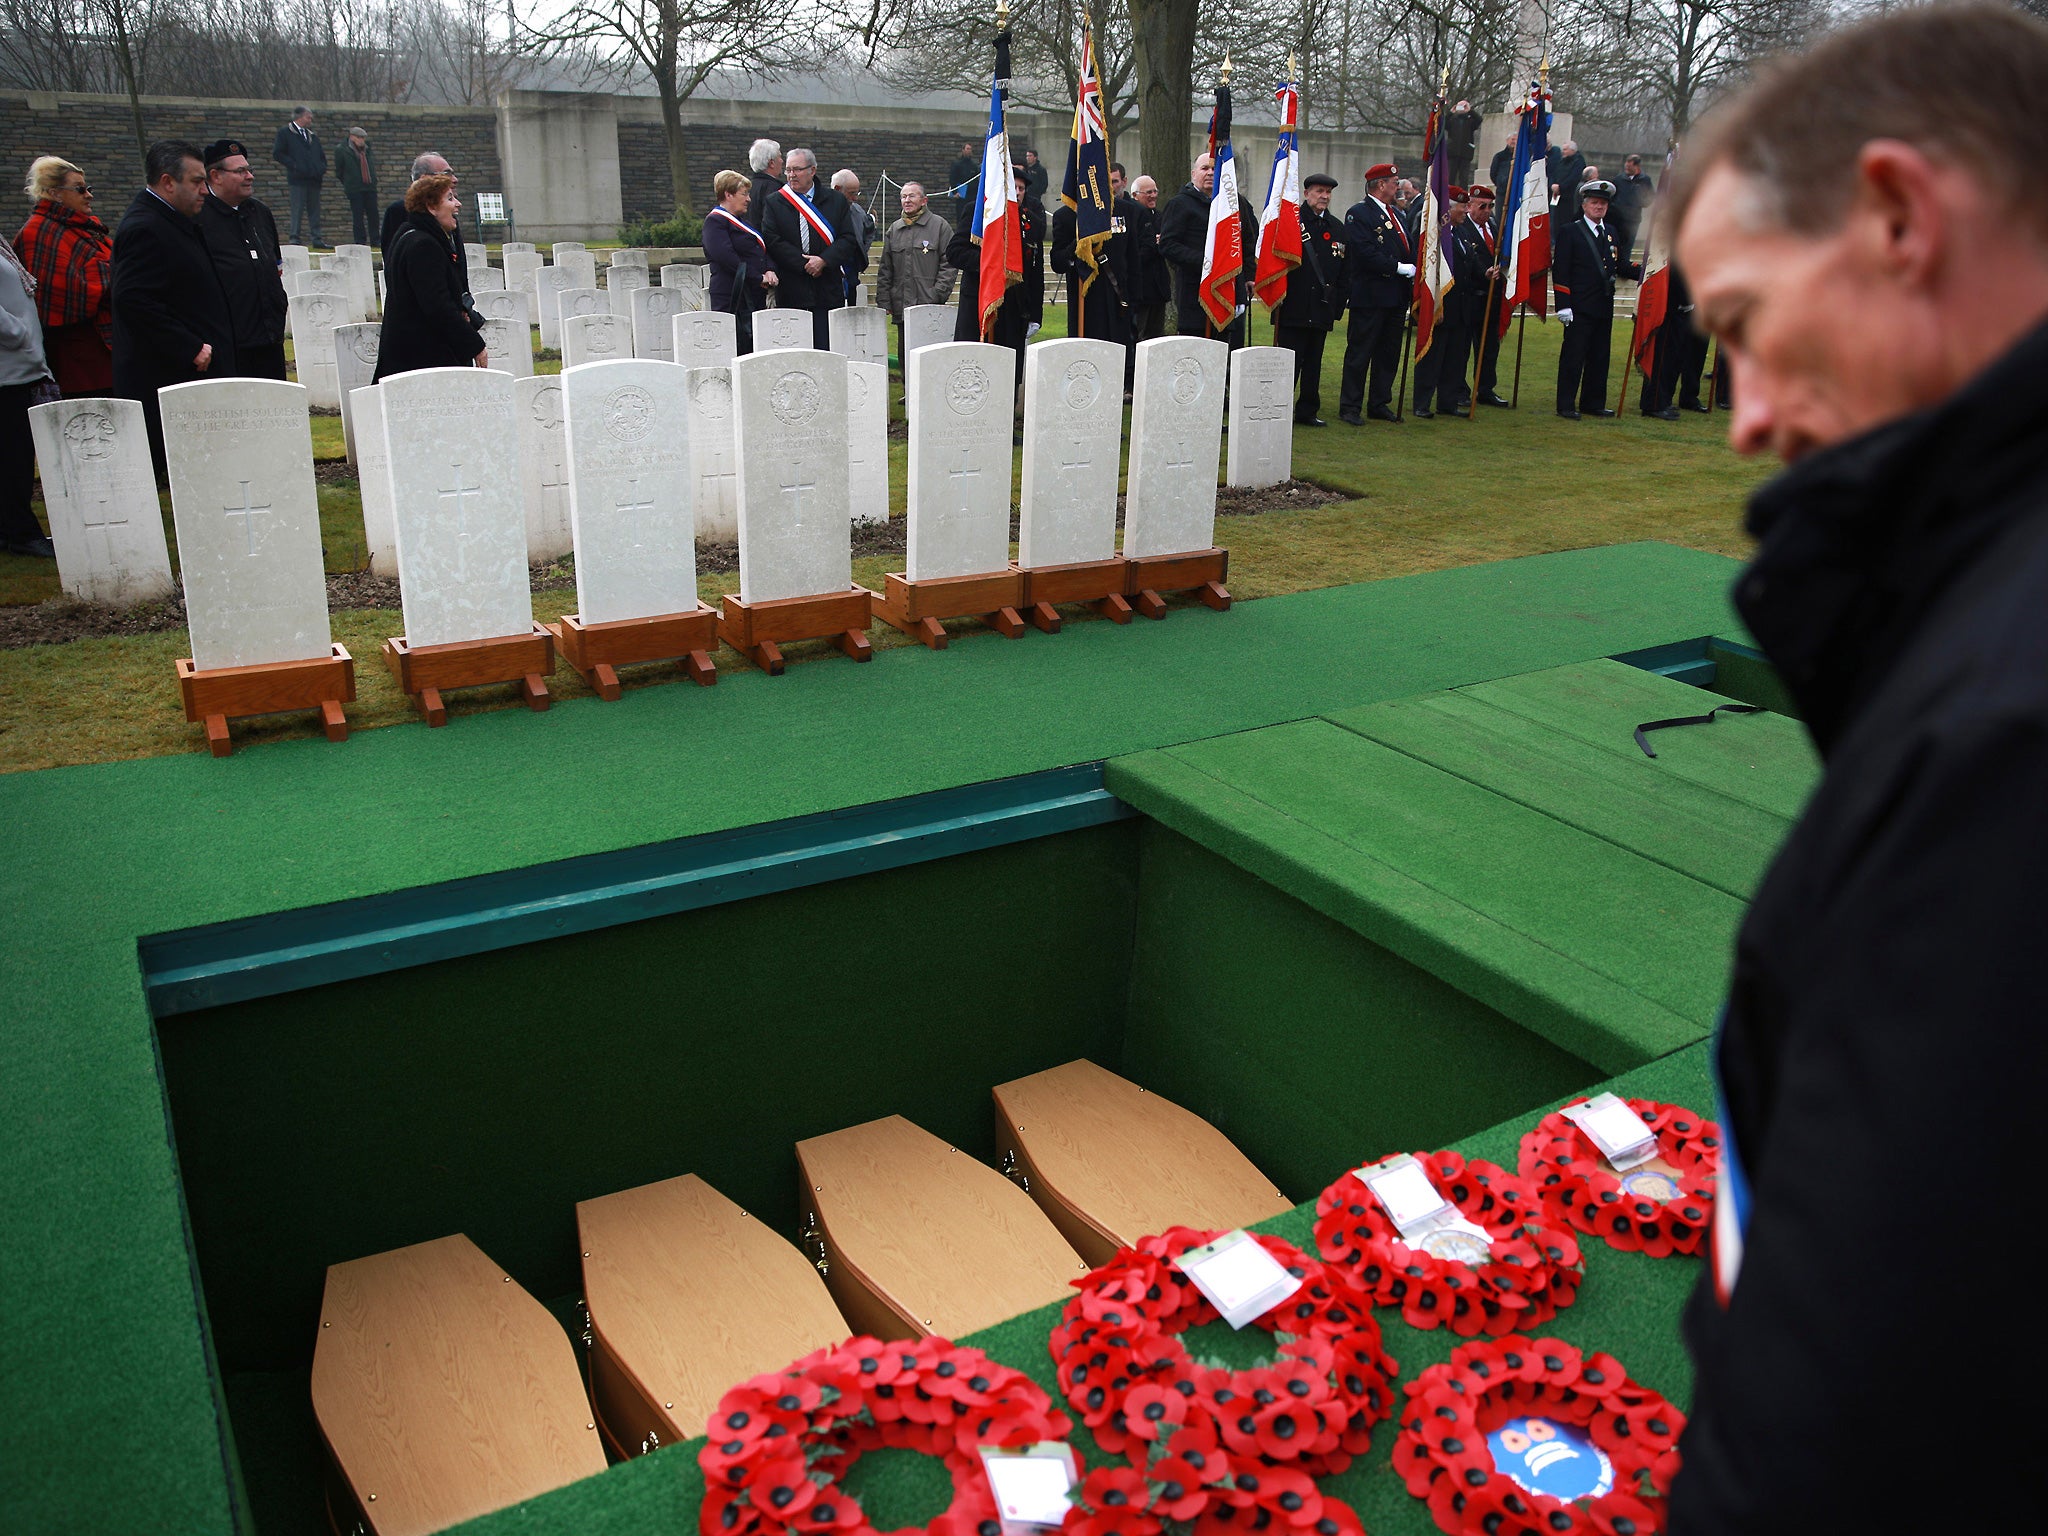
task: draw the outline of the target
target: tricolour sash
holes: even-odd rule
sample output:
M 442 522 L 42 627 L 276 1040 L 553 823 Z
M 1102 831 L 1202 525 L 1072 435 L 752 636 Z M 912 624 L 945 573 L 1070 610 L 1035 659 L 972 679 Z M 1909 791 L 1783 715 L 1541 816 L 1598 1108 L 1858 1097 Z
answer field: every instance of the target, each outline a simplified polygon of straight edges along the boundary
M 785 183 L 780 189 L 780 194 L 794 207 L 798 214 L 824 243 L 828 249 L 836 238 L 835 232 L 826 220 L 800 195 Z

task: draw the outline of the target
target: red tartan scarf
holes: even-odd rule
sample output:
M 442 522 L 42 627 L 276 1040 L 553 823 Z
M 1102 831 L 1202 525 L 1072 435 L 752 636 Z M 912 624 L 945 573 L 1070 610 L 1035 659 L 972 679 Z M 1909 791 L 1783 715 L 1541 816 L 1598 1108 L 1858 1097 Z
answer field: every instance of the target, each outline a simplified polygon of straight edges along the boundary
M 43 324 L 51 327 L 96 322 L 103 339 L 111 346 L 112 332 L 109 280 L 112 244 L 108 231 L 96 217 L 79 214 L 52 199 L 40 199 L 15 240 L 16 249 L 36 283 L 36 301 Z

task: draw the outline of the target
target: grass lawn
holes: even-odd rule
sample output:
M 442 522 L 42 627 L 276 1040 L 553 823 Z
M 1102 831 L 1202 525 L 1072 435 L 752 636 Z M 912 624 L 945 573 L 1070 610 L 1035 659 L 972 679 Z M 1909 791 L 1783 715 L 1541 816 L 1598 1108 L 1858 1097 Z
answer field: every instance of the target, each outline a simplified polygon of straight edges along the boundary
M 1350 428 L 1335 421 L 1343 336 L 1341 326 L 1326 352 L 1323 396 L 1329 427 L 1295 433 L 1295 474 L 1353 498 L 1304 510 L 1219 520 L 1217 539 L 1231 549 L 1231 589 L 1245 599 L 1563 549 L 1653 538 L 1740 557 L 1749 551 L 1740 523 L 1742 502 L 1770 466 L 1737 458 L 1725 445 L 1726 415 L 1687 415 L 1677 424 L 1645 420 L 1633 409 L 1637 380 L 1630 383 L 1630 414 L 1611 421 L 1562 422 L 1550 409 L 1560 327 L 1529 324 L 1519 411 L 1482 408 L 1477 421 L 1442 419 Z M 173 677 L 173 663 L 190 649 L 183 631 L 0 650 L 0 772 L 204 749 L 200 727 L 184 722 Z M 403 627 L 396 610 L 346 610 L 333 614 L 333 634 L 357 659 L 358 700 L 348 709 L 352 729 L 369 729 L 418 719 L 382 665 L 377 647 Z M 320 484 L 323 547 L 329 571 L 359 570 L 367 561 L 355 480 L 337 479 Z M 53 562 L 0 555 L 0 606 L 43 602 L 59 595 Z M 314 732 L 309 716 L 236 723 L 237 744 Z M 314 416 L 311 431 L 316 462 L 343 459 L 339 417 Z M 516 705 L 510 687 L 468 691 L 451 701 L 451 713 Z M 908 445 L 891 441 L 891 516 L 903 516 Z M 536 593 L 535 616 L 544 623 L 576 608 L 573 588 Z M 899 556 L 855 561 L 854 580 L 877 589 Z M 685 686 L 674 668 L 640 668 L 627 685 Z M 589 690 L 563 665 L 549 684 L 558 698 L 577 698 Z M 713 606 L 738 578 L 723 574 L 700 577 L 700 595 Z M 911 642 L 880 623 L 871 635 L 879 649 Z M 1617 328 L 1611 390 L 1619 388 L 1626 326 Z M 1064 332 L 1064 307 L 1050 314 L 1041 340 Z M 721 647 L 716 663 L 725 671 L 746 667 L 739 655 Z M 1503 381 L 1513 378 L 1515 337 L 1502 347 Z M 793 663 L 824 647 L 819 642 L 790 649 Z M 1271 340 L 1263 315 L 1253 321 L 1255 343 Z M 559 361 L 543 359 L 538 371 L 559 372 Z M 167 536 L 171 535 L 168 495 L 162 497 Z

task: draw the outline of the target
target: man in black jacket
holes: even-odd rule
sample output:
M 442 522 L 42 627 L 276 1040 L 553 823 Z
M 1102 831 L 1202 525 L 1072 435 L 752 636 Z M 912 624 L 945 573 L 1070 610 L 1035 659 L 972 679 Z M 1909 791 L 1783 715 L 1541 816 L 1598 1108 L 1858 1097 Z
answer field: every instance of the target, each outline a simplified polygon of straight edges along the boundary
M 1496 153 L 1490 164 L 1491 183 L 1503 207 L 1509 198 L 1509 184 L 1512 180 L 1516 148 L 1516 134 L 1510 133 L 1504 148 Z
M 1347 211 L 1345 229 L 1350 312 L 1340 394 L 1340 419 L 1351 426 L 1363 425 L 1362 409 L 1375 421 L 1398 421 L 1391 405 L 1416 270 L 1413 240 L 1390 204 L 1399 177 L 1393 164 L 1379 164 L 1366 171 L 1367 197 Z
M 204 156 L 209 190 L 196 219 L 227 302 L 237 358 L 233 371 L 237 376 L 285 379 L 287 370 L 284 343 L 287 302 L 281 276 L 280 244 L 273 213 L 252 195 L 254 172 L 241 142 L 223 139 L 206 146 Z
M 378 248 L 388 259 L 393 238 L 406 223 L 407 213 L 403 194 L 385 210 L 380 230 Z M 452 165 L 438 152 L 426 151 L 416 156 L 411 165 L 407 187 L 426 174 L 454 174 Z
M 1632 154 L 1625 157 L 1623 173 L 1617 182 L 1611 203 L 1610 216 L 1617 229 L 1618 242 L 1624 255 L 1631 254 L 1656 195 L 1656 184 L 1644 171 L 1641 156 Z
M 814 346 L 829 351 L 829 311 L 845 304 L 845 281 L 868 266 L 868 255 L 856 239 L 849 205 L 841 194 L 816 182 L 816 156 L 807 148 L 791 148 L 784 158 L 787 182 L 770 196 L 760 214 L 760 231 L 778 275 L 778 306 L 810 310 L 813 316 Z
M 2039 1285 L 2023 1239 L 2038 1188 L 2039 1094 L 2048 1074 L 2048 970 L 2040 960 L 2048 861 L 2048 429 L 2048 212 L 2010 194 L 2032 183 L 2036 142 L 2011 130 L 2048 98 L 2048 28 L 2009 7 L 1906 8 L 1822 39 L 1694 135 L 1674 202 L 1677 246 L 1702 317 L 1740 373 L 1730 439 L 1740 451 L 1773 450 L 1791 466 L 1751 499 L 1747 527 L 1762 542 L 1733 594 L 1745 622 L 1781 675 L 1823 760 L 1823 774 L 1742 922 L 1717 1050 L 1721 1164 L 1711 1250 L 1686 1316 L 1694 1389 L 1669 1508 L 1670 1536 L 1785 1536 L 1815 1532 L 1972 1533 L 2039 1529 L 2046 1480 L 2032 1443 L 2048 1349 L 2031 1313 Z M 1927 1409 L 1908 1427 L 1891 1410 L 1916 1385 Z
M 1442 309 L 1435 319 L 1430 346 L 1414 360 L 1414 413 L 1419 417 L 1463 415 L 1470 401 L 1465 382 L 1467 364 L 1486 299 L 1487 251 L 1470 226 L 1470 195 L 1463 186 L 1449 186 L 1444 232 L 1445 258 L 1453 284 L 1443 296 Z
M 1476 163 L 1477 139 L 1483 123 L 1482 115 L 1473 109 L 1470 100 L 1459 100 L 1443 120 L 1443 128 L 1447 141 L 1450 181 L 1460 184 L 1469 183 Z
M 1558 319 L 1565 325 L 1556 383 L 1556 410 L 1561 417 L 1576 420 L 1583 416 L 1610 417 L 1616 413 L 1605 404 L 1617 279 L 1641 280 L 1642 266 L 1628 259 L 1607 219 L 1612 184 L 1593 180 L 1579 189 L 1583 217 L 1564 225 L 1552 224 L 1552 279 Z
M 1235 285 L 1234 316 L 1221 331 L 1215 331 L 1199 299 L 1201 272 L 1206 251 L 1215 166 L 1206 152 L 1193 161 L 1193 177 L 1161 211 L 1159 218 L 1159 248 L 1172 274 L 1177 328 L 1180 334 L 1200 336 L 1214 334 L 1233 350 L 1245 345 L 1245 311 L 1250 295 L 1250 280 L 1255 267 L 1259 223 L 1257 211 L 1240 193 L 1238 204 L 1243 261 Z
M 1289 273 L 1285 296 L 1273 312 L 1275 344 L 1294 352 L 1297 393 L 1293 419 L 1297 425 L 1316 427 L 1327 425 L 1320 417 L 1323 355 L 1327 338 L 1346 302 L 1344 230 L 1328 211 L 1336 179 L 1320 171 L 1303 179 L 1302 234 L 1302 262 Z
M 748 209 L 742 218 L 758 232 L 769 202 L 779 191 L 783 183 L 785 164 L 781 146 L 775 140 L 763 138 L 755 140 L 749 149 L 750 195 Z
M 196 217 L 207 193 L 201 150 L 182 140 L 160 140 L 148 146 L 145 158 L 146 186 L 134 198 L 116 230 L 111 275 L 113 290 L 112 362 L 115 394 L 143 404 L 157 474 L 166 473 L 158 389 L 206 377 L 233 376 L 238 368 L 229 308 Z
M 312 129 L 313 114 L 308 106 L 295 107 L 290 121 L 278 129 L 273 146 L 273 159 L 284 168 L 288 183 L 290 235 L 291 243 L 302 244 L 301 235 L 310 229 L 310 246 L 326 245 L 322 232 L 321 187 L 329 166 L 318 135 Z
M 1547 157 L 1548 180 L 1555 200 L 1552 209 L 1553 227 L 1578 217 L 1578 201 L 1587 163 L 1574 140 L 1550 146 Z
M 1502 335 L 1501 323 L 1506 306 L 1506 274 L 1501 237 L 1494 219 L 1499 205 L 1492 188 L 1481 185 L 1470 189 L 1471 214 L 1467 224 L 1472 238 L 1484 248 L 1486 264 L 1482 277 L 1486 287 L 1473 341 L 1475 368 L 1473 387 L 1481 404 L 1502 408 L 1510 407 L 1511 401 L 1497 392 L 1497 364 Z

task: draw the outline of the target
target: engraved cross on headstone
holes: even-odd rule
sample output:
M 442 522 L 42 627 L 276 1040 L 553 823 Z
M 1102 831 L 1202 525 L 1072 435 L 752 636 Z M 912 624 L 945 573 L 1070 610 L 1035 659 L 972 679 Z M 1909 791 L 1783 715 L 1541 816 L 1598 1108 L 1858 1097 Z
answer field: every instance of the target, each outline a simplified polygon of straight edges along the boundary
M 736 471 L 730 467 L 731 460 L 729 455 L 721 453 L 714 462 L 720 467 L 704 471 L 700 476 L 700 486 L 707 505 L 718 507 L 721 511 L 730 510 L 736 496 Z
M 458 561 L 457 579 L 465 584 L 469 581 L 468 564 L 469 543 L 466 524 L 467 496 L 481 494 L 481 485 L 464 485 L 463 467 L 459 462 L 451 465 L 455 482 L 454 488 L 439 490 L 437 494 L 443 500 L 454 498 L 457 515 Z
M 81 521 L 88 532 L 97 529 L 101 531 L 103 548 L 108 566 L 117 568 L 112 549 L 111 535 L 107 530 L 112 526 L 126 526 L 129 520 L 125 515 L 112 516 L 113 501 L 110 488 L 103 483 L 91 503 L 81 508 Z M 98 512 L 97 518 L 92 514 Z
M 962 466 L 947 470 L 949 481 L 958 485 L 962 495 L 961 511 L 968 511 L 966 503 L 967 487 L 958 483 L 968 478 L 978 478 L 981 473 L 980 469 L 971 466 L 971 449 L 963 445 L 960 450 L 962 454 Z
M 803 471 L 799 467 L 792 472 L 797 477 L 794 482 L 780 486 L 781 493 L 791 498 L 793 515 L 792 532 L 800 532 L 804 525 L 802 497 L 804 493 L 815 490 L 817 486 L 815 481 L 801 479 Z
M 1071 461 L 1063 459 L 1061 466 L 1062 470 L 1068 472 L 1084 471 L 1092 467 L 1092 457 L 1079 457 Z M 1082 454 L 1087 446 L 1085 440 L 1078 438 L 1071 440 L 1069 452 L 1076 455 Z
M 637 477 L 627 480 L 628 490 L 635 496 L 641 498 L 629 502 L 621 495 L 615 497 L 615 508 L 619 513 L 630 515 L 632 531 L 632 546 L 636 549 L 644 549 L 642 513 L 653 510 L 655 503 L 651 496 L 642 496 Z
M 243 494 L 243 504 L 239 507 L 228 506 L 223 508 L 225 514 L 230 517 L 241 516 L 244 522 L 247 555 L 253 557 L 253 516 L 258 515 L 269 515 L 272 510 L 270 504 L 253 504 L 249 492 L 250 481 L 242 480 L 240 484 Z
M 1182 439 L 1176 439 L 1173 446 L 1176 457 L 1168 462 L 1165 467 L 1169 470 L 1194 470 L 1195 464 L 1186 441 Z

